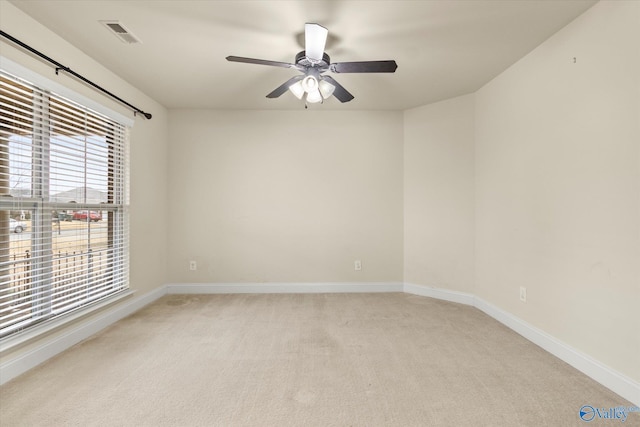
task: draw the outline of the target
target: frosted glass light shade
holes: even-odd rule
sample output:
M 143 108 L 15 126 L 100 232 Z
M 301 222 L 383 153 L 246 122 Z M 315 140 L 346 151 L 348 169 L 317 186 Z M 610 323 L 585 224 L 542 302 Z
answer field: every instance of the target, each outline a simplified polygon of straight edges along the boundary
M 303 94 L 304 96 L 305 91 L 303 88 L 302 83 L 303 82 L 299 81 L 289 87 L 289 89 L 298 99 L 302 99 Z
M 302 86 L 304 90 L 308 93 L 314 91 L 318 89 L 318 81 L 315 77 L 311 75 L 307 75 L 302 81 Z
M 333 93 L 335 89 L 335 86 L 331 84 L 324 80 L 319 81 L 319 90 L 323 98 L 326 99 L 330 97 Z
M 318 89 L 308 92 L 306 100 L 310 103 L 317 103 L 322 102 L 323 99 L 319 90 L 316 90 Z

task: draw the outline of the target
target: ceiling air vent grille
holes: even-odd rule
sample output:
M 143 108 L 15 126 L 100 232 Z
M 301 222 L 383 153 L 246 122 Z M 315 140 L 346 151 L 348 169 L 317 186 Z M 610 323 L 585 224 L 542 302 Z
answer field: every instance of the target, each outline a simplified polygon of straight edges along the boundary
M 122 41 L 129 44 L 141 43 L 141 40 L 139 39 L 119 21 L 100 21 L 103 25 Z

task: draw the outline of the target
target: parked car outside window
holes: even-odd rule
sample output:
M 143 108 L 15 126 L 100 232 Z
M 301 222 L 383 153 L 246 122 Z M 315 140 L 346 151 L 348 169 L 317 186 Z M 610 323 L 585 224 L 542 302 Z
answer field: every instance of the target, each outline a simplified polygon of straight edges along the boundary
M 75 220 L 82 220 L 86 221 L 89 216 L 89 221 L 94 221 L 96 222 L 101 220 L 102 218 L 100 212 L 82 210 L 84 211 L 77 211 L 73 213 L 72 219 Z
M 73 217 L 73 215 L 65 212 L 54 212 L 52 215 L 52 219 L 55 221 L 72 221 Z
M 23 221 L 18 221 L 12 218 L 10 218 L 10 230 L 15 233 L 22 233 L 27 227 L 26 223 L 22 222 Z

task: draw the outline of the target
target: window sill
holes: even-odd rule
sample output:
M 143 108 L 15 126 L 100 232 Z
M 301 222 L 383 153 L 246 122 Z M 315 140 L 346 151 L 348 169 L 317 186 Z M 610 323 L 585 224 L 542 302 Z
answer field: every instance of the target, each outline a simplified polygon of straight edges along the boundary
M 77 310 L 29 328 L 22 332 L 18 332 L 5 338 L 0 339 L 0 355 L 26 343 L 35 340 L 64 326 L 83 318 L 133 295 L 134 291 L 128 289 L 104 299 Z

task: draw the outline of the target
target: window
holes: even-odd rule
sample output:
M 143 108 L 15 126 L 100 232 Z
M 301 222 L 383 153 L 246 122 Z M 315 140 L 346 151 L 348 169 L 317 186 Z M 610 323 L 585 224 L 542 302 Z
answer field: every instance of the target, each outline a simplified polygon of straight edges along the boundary
M 85 307 L 128 289 L 128 127 L 54 93 L 46 91 L 7 73 L 0 72 L 0 337 L 6 337 L 37 324 Z

